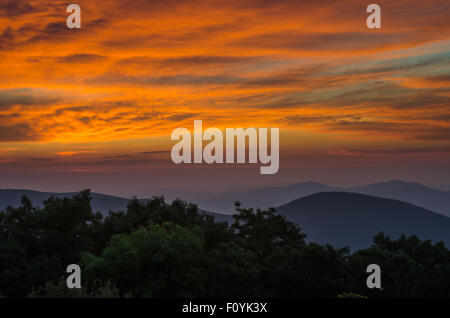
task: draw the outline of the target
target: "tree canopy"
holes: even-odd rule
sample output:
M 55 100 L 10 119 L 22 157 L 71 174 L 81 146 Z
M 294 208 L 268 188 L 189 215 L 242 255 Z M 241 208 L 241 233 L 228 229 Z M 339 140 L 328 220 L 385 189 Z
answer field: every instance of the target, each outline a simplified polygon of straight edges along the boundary
M 244 209 L 238 206 L 233 223 L 216 222 L 212 216 L 201 212 L 195 205 L 179 200 L 167 204 L 162 196 L 143 201 L 132 198 L 125 211 L 112 211 L 105 217 L 92 211 L 90 203 L 90 190 L 85 190 L 71 198 L 49 198 L 41 208 L 33 206 L 28 198 L 23 197 L 21 206 L 17 208 L 9 207 L 0 213 L 0 295 L 7 297 L 237 297 L 249 296 L 270 297 L 450 297 L 450 253 L 443 243 L 433 244 L 429 241 L 421 241 L 415 236 L 392 239 L 381 233 L 374 236 L 373 245 L 350 254 L 348 249 L 336 249 L 332 246 L 305 242 L 306 236 L 299 227 L 274 210 Z M 78 291 L 68 291 L 64 281 L 66 266 L 73 263 L 81 265 L 83 289 Z M 366 266 L 373 263 L 382 267 L 382 290 L 371 290 L 366 287 Z

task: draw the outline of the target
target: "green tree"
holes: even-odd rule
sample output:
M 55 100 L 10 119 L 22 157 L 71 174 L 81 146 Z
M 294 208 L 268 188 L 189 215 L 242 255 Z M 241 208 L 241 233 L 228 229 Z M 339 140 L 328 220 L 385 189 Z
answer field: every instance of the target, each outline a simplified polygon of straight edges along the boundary
M 104 283 L 100 281 L 94 281 L 93 286 L 83 286 L 79 289 L 76 288 L 72 289 L 67 288 L 65 279 L 61 278 L 58 282 L 48 282 L 42 287 L 37 288 L 33 288 L 31 292 L 28 295 L 29 298 L 119 298 L 120 294 L 119 289 L 115 287 L 115 285 L 109 281 L 107 281 Z
M 233 215 L 234 222 L 231 226 L 231 229 L 242 245 L 256 252 L 259 257 L 267 257 L 275 247 L 292 246 L 298 248 L 302 248 L 305 244 L 304 238 L 307 236 L 302 233 L 297 225 L 289 221 L 283 216 L 276 213 L 275 209 L 262 210 L 246 209 L 240 207 L 238 202 L 236 206 L 238 214 Z
M 124 293 L 129 293 L 137 297 L 158 297 L 178 296 L 187 297 L 201 294 L 205 279 L 204 274 L 201 270 L 201 264 L 204 259 L 204 242 L 200 228 L 192 230 L 187 229 L 169 222 L 160 224 L 152 224 L 147 227 L 142 227 L 128 234 L 119 234 L 112 237 L 107 247 L 102 251 L 101 256 L 95 256 L 89 253 L 85 253 L 82 258 L 82 263 L 87 281 L 92 281 L 100 277 L 115 282 L 120 290 Z
M 90 251 L 93 245 L 93 238 L 91 234 L 92 224 L 100 220 L 102 216 L 93 214 L 90 205 L 90 190 L 85 190 L 71 198 L 60 198 L 52 197 L 45 201 L 43 208 L 33 208 L 30 201 L 27 197 L 22 197 L 22 204 L 19 208 L 8 207 L 0 215 L 0 290 L 10 297 L 24 297 L 34 287 L 42 286 L 45 282 L 56 279 L 65 273 L 65 266 L 78 261 L 82 251 Z
M 350 257 L 351 265 L 351 271 L 357 274 L 358 290 L 361 292 L 373 297 L 377 296 L 390 297 L 450 297 L 450 253 L 441 241 L 433 245 L 430 241 L 421 241 L 415 236 L 406 237 L 404 234 L 398 240 L 393 240 L 382 233 L 380 233 L 374 237 L 374 245 L 367 249 L 357 251 Z M 367 265 L 372 263 L 378 264 L 381 268 L 381 282 L 382 290 L 368 290 L 365 284 L 367 275 L 365 272 Z

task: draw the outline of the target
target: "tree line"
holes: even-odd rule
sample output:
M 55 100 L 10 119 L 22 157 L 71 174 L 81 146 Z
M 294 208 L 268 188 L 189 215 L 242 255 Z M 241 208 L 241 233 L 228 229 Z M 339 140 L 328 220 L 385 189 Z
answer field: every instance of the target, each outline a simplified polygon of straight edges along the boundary
M 442 242 L 421 241 L 415 236 L 392 239 L 381 233 L 375 235 L 371 247 L 351 253 L 347 248 L 337 249 L 330 245 L 321 245 L 305 242 L 306 236 L 299 227 L 274 210 L 244 209 L 237 204 L 233 223 L 216 222 L 213 216 L 200 212 L 196 205 L 179 200 L 167 204 L 162 196 L 143 201 L 133 198 L 124 211 L 111 212 L 106 217 L 92 211 L 90 190 L 85 190 L 71 198 L 51 197 L 43 203 L 43 207 L 34 207 L 29 199 L 23 196 L 20 208 L 8 207 L 0 213 L 0 295 L 4 297 L 243 297 L 247 296 L 266 297 L 450 297 L 450 252 Z M 82 270 L 82 289 L 67 289 L 65 282 L 65 269 L 68 264 L 79 264 Z M 379 264 L 382 270 L 382 289 L 368 289 L 366 285 L 366 266 L 373 263 Z

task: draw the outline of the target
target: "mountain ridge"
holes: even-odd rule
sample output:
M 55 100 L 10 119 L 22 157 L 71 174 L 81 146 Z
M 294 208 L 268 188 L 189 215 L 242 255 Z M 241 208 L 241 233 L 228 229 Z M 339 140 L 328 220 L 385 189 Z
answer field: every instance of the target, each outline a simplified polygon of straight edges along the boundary
M 306 182 L 296 183 L 285 186 L 275 186 L 261 187 L 244 191 L 230 191 L 212 195 L 207 200 L 203 197 L 187 196 L 186 199 L 196 203 L 202 208 L 206 210 L 215 211 L 224 214 L 229 214 L 234 213 L 233 201 L 240 201 L 243 207 L 255 207 L 266 208 L 279 206 L 299 198 L 307 196 L 314 193 L 335 191 L 340 192 L 352 192 L 376 196 L 384 198 L 395 199 L 407 202 L 441 214 L 446 216 L 450 216 L 450 192 L 440 190 L 425 186 L 419 183 L 391 180 L 391 181 L 372 183 L 364 186 L 352 187 L 337 187 L 315 182 Z
M 297 224 L 308 235 L 307 240 L 322 244 L 331 244 L 337 247 L 348 246 L 353 249 L 361 248 L 369 246 L 374 235 L 381 231 L 395 239 L 402 234 L 416 234 L 422 239 L 443 240 L 448 247 L 450 243 L 450 218 L 440 214 L 412 204 L 398 200 L 368 195 L 360 193 L 340 191 L 323 191 L 292 200 L 285 204 L 278 206 L 277 211 L 291 221 Z M 21 195 L 26 194 L 35 206 L 42 206 L 42 202 L 52 196 L 63 197 L 73 196 L 76 192 L 57 193 L 18 189 L 0 189 L 0 210 L 4 210 L 6 205 L 19 206 Z M 91 204 L 94 212 L 100 212 L 106 216 L 109 211 L 125 210 L 130 199 L 93 192 Z M 199 207 L 201 211 L 214 216 L 218 222 L 232 222 L 232 216 L 209 211 Z
M 277 211 L 291 221 L 297 224 L 308 235 L 307 239 L 320 244 L 330 243 L 337 247 L 349 246 L 353 249 L 363 248 L 370 245 L 373 235 L 383 231 L 386 235 L 396 238 L 402 234 L 411 235 L 417 235 L 419 238 L 435 242 L 443 240 L 446 246 L 450 246 L 450 218 L 440 214 L 399 200 L 382 198 L 363 194 L 348 192 L 321 192 L 298 199 L 278 207 Z
M 450 217 L 450 192 L 436 189 L 414 182 L 408 182 L 397 180 L 374 183 L 366 185 L 346 188 L 331 186 L 323 183 L 308 181 L 285 185 L 261 187 L 245 190 L 228 191 L 214 194 L 200 193 L 193 194 L 180 192 L 175 195 L 163 193 L 166 198 L 178 198 L 198 204 L 199 208 L 208 211 L 212 211 L 223 214 L 231 214 L 235 213 L 234 202 L 239 200 L 242 207 L 265 208 L 280 206 L 296 199 L 320 192 L 328 192 L 333 191 L 358 193 L 403 201 Z M 44 192 L 36 190 L 20 189 L 0 189 L 0 209 L 4 209 L 4 202 L 16 204 L 20 204 L 20 195 L 15 195 L 15 200 L 8 200 L 9 194 L 1 196 L 3 191 L 27 192 L 31 196 L 42 197 L 53 195 L 62 196 L 71 196 L 77 192 Z M 125 208 L 129 198 L 94 192 L 92 193 L 100 199 L 94 201 L 93 207 L 100 209 L 102 213 L 107 213 L 109 208 L 117 208 L 113 205 L 109 206 L 106 202 L 101 203 L 100 197 L 104 201 L 109 198 L 117 203 L 121 210 Z M 38 200 L 40 205 L 42 200 Z
M 22 195 L 25 195 L 29 198 L 34 206 L 42 206 L 45 200 L 52 196 L 59 197 L 70 197 L 77 194 L 79 192 L 44 192 L 35 190 L 21 189 L 0 189 L 0 210 L 4 210 L 9 205 L 16 207 L 20 205 Z M 91 205 L 94 212 L 100 212 L 105 215 L 106 215 L 110 209 L 116 211 L 125 209 L 130 199 L 106 194 L 91 192 L 92 198 Z

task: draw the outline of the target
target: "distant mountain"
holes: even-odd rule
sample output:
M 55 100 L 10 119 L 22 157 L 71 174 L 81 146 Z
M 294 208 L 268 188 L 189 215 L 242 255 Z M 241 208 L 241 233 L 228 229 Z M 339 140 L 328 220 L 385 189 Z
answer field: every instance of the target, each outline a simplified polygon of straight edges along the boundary
M 0 211 L 4 210 L 9 205 L 15 207 L 21 206 L 21 199 L 24 194 L 31 200 L 33 206 L 43 206 L 43 202 L 52 196 L 61 198 L 66 197 L 72 197 L 78 193 L 73 192 L 63 193 L 43 192 L 31 190 L 19 189 L 0 189 Z M 111 211 L 116 211 L 125 210 L 130 200 L 131 199 L 98 193 L 92 192 L 91 193 L 92 198 L 91 203 L 92 210 L 95 212 L 99 212 L 106 216 Z M 200 211 L 214 216 L 217 222 L 228 222 L 232 219 L 230 215 L 226 215 L 200 210 Z
M 286 186 L 270 187 L 263 187 L 245 191 L 231 191 L 218 194 L 208 195 L 194 195 L 188 194 L 181 196 L 186 200 L 197 203 L 200 208 L 225 214 L 231 214 L 235 212 L 234 201 L 240 201 L 243 207 L 257 207 L 266 208 L 279 206 L 287 203 L 293 200 L 319 192 L 329 192 L 333 191 L 342 192 L 352 192 L 399 200 L 407 202 L 450 217 L 450 192 L 443 191 L 427 187 L 421 184 L 398 181 L 388 181 L 390 182 L 376 183 L 361 187 L 345 188 L 340 188 L 313 182 L 304 182 Z
M 348 189 L 352 192 L 361 193 L 381 197 L 395 199 L 411 203 L 415 205 L 420 206 L 432 211 L 440 213 L 447 216 L 450 216 L 450 192 L 442 191 L 424 186 L 418 183 L 413 183 L 398 181 L 392 181 L 388 182 L 371 184 L 363 187 Z
M 14 189 L 0 189 L 0 210 L 4 210 L 9 205 L 15 207 L 20 206 L 21 199 L 22 195 L 26 195 L 32 202 L 34 206 L 43 206 L 43 202 L 52 196 L 59 197 L 72 197 L 78 193 L 58 193 L 42 192 L 30 190 Z M 125 210 L 130 199 L 123 198 L 114 196 L 96 193 L 91 193 L 92 197 L 91 205 L 94 212 L 100 212 L 106 216 L 110 210 L 116 211 L 121 210 Z
M 325 192 L 307 196 L 278 207 L 277 211 L 286 216 L 287 219 L 299 225 L 308 236 L 306 240 L 322 244 L 329 243 L 337 247 L 349 246 L 353 250 L 370 246 L 374 235 L 381 231 L 392 238 L 396 238 L 402 234 L 415 235 L 422 239 L 430 239 L 435 242 L 441 240 L 450 247 L 450 218 L 411 204 L 396 200 L 381 198 L 362 194 L 342 192 Z
M 402 234 L 416 234 L 422 239 L 442 240 L 450 247 L 450 218 L 441 215 L 420 207 L 401 201 L 355 193 L 341 192 L 321 192 L 301 197 L 303 193 L 324 188 L 334 188 L 319 184 L 309 183 L 304 183 L 291 186 L 289 194 L 277 197 L 286 199 L 295 193 L 299 193 L 300 198 L 278 207 L 277 211 L 286 216 L 291 221 L 299 225 L 302 231 L 308 235 L 307 240 L 321 244 L 328 243 L 338 247 L 350 246 L 352 250 L 371 246 L 373 235 L 381 231 L 394 238 Z M 0 189 L 0 211 L 8 205 L 19 207 L 22 195 L 27 195 L 35 206 L 43 206 L 42 202 L 52 196 L 61 197 L 71 197 L 77 193 L 55 193 L 26 190 L 20 190 Z M 92 199 L 91 203 L 94 211 L 107 215 L 109 211 L 125 210 L 130 199 L 96 193 L 92 193 Z M 244 202 L 254 202 L 243 205 L 248 207 L 261 206 L 253 201 L 261 194 L 261 202 L 268 206 L 275 206 L 273 199 L 267 198 L 270 193 L 278 193 L 285 187 L 274 187 L 249 191 L 244 194 L 251 194 Z M 213 215 L 217 221 L 232 222 L 232 216 L 205 211 L 201 206 L 201 211 Z M 238 193 L 229 192 L 230 198 L 234 196 Z M 374 189 L 380 189 L 373 185 Z
M 275 207 L 291 201 L 317 192 L 334 191 L 339 191 L 341 189 L 319 183 L 311 182 L 306 182 L 285 186 L 279 186 L 263 187 L 245 191 L 231 191 L 218 194 L 197 196 L 187 196 L 182 198 L 198 204 L 200 208 L 210 211 L 213 211 L 224 214 L 233 214 L 235 211 L 234 202 L 239 201 L 243 207 L 264 208 Z
M 283 186 L 271 186 L 239 191 L 230 191 L 217 194 L 182 192 L 176 194 L 170 193 L 165 197 L 172 198 L 179 197 L 184 200 L 198 204 L 199 208 L 208 211 L 212 211 L 223 214 L 231 214 L 235 212 L 234 201 L 240 201 L 243 207 L 263 208 L 276 207 L 312 194 L 322 192 L 353 192 L 404 201 L 450 217 L 450 192 L 435 189 L 416 183 L 397 181 L 376 183 L 361 187 L 345 188 L 340 188 L 314 182 L 306 182 Z M 62 196 L 71 196 L 76 193 L 54 193 L 25 190 L 0 190 L 0 209 L 4 209 L 7 204 L 14 205 L 20 204 L 20 198 L 22 194 L 27 194 L 36 204 L 40 204 L 51 195 Z M 106 213 L 110 210 L 123 210 L 130 199 L 96 193 L 92 193 L 93 199 L 92 204 L 95 211 Z

